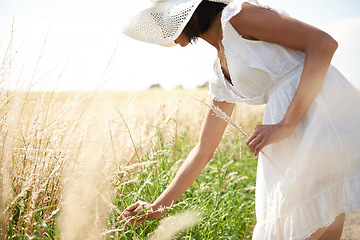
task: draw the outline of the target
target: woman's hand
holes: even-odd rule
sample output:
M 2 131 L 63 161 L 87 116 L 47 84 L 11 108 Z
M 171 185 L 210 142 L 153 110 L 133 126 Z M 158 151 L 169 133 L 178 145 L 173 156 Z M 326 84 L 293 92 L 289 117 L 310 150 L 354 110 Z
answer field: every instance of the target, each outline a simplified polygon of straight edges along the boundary
M 194 181 L 204 168 L 208 162 L 212 159 L 213 153 L 216 149 L 221 139 L 227 125 L 227 122 L 222 119 L 215 116 L 213 110 L 208 110 L 203 121 L 200 133 L 200 139 L 198 143 L 189 154 L 171 183 L 157 199 L 151 204 L 141 201 L 138 202 L 125 209 L 118 219 L 120 221 L 129 217 L 129 220 L 125 223 L 126 227 L 132 224 L 137 225 L 147 220 L 154 220 L 158 219 L 175 203 Z M 219 107 L 223 112 L 230 117 L 235 105 L 234 103 L 220 102 L 213 100 L 213 105 Z
M 290 136 L 293 130 L 293 128 L 291 128 L 285 125 L 281 122 L 280 123 L 272 125 L 258 125 L 256 126 L 254 131 L 251 136 L 247 139 L 246 143 L 254 154 L 256 156 L 258 156 L 259 152 L 267 145 L 284 140 Z
M 154 209 L 152 205 L 146 202 L 142 201 L 138 201 L 124 210 L 118 219 L 120 221 L 130 217 L 130 218 L 125 224 L 125 226 L 128 226 L 134 224 L 135 226 L 138 225 L 146 220 L 156 220 L 160 218 L 163 214 L 166 211 L 159 211 Z

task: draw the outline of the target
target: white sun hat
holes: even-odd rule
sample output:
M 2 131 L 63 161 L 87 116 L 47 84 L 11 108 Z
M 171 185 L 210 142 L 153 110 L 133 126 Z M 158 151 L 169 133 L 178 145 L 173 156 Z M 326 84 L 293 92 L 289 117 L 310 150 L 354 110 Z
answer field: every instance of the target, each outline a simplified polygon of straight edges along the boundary
M 132 38 L 140 41 L 167 46 L 171 46 L 175 45 L 174 42 L 179 36 L 183 30 L 198 6 L 203 0 L 152 0 L 152 5 L 136 14 L 123 24 L 123 33 Z M 213 2 L 228 3 L 233 0 L 208 0 Z

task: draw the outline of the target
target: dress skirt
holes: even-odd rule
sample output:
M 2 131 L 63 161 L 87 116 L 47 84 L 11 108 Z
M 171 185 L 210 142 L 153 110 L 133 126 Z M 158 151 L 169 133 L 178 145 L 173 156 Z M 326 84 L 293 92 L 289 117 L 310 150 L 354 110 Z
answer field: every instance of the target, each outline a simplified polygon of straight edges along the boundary
M 336 68 L 330 66 L 322 87 L 310 107 L 289 138 L 280 142 L 266 146 L 263 150 L 264 154 L 260 154 L 258 162 L 256 190 L 256 212 L 257 222 L 253 235 L 253 240 L 279 240 L 306 239 L 319 228 L 330 225 L 338 214 L 360 208 L 360 95 Z M 300 78 L 303 65 L 301 64 L 284 76 L 269 94 L 263 122 L 265 124 L 274 124 L 279 122 L 283 117 L 296 91 Z

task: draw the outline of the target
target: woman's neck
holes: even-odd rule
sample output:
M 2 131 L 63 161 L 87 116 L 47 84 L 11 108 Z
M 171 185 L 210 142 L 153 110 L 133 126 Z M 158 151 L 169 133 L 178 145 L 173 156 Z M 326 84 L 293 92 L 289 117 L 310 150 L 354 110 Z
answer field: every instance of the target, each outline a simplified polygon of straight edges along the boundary
M 221 48 L 222 42 L 221 44 L 222 39 L 222 35 L 221 18 L 221 11 L 217 16 L 214 21 L 210 27 L 205 33 L 200 35 L 200 39 L 201 38 L 213 46 L 219 51 Z

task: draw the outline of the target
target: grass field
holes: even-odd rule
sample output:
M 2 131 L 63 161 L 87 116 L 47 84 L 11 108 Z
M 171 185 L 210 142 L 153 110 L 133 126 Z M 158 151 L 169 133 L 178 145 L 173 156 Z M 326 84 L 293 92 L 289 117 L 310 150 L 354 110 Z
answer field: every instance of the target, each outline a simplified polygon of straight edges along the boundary
M 124 223 L 116 220 L 120 213 L 125 207 L 138 200 L 153 202 L 171 181 L 180 165 L 197 141 L 201 121 L 207 107 L 195 100 L 207 101 L 207 89 L 193 90 L 176 90 L 172 91 L 152 90 L 141 92 L 64 93 L 8 92 L 2 91 L 0 108 L 1 118 L 1 239 L 148 239 L 158 226 L 158 221 L 147 222 L 135 227 L 124 228 Z M 255 220 L 254 209 L 254 192 L 256 167 L 257 161 L 245 146 L 240 134 L 237 130 L 229 126 L 216 153 L 204 171 L 185 194 L 166 214 L 158 231 L 165 228 L 167 233 L 179 229 L 193 217 L 198 218 L 198 223 L 193 227 L 178 234 L 176 239 L 250 239 Z M 262 107 L 250 107 L 238 104 L 232 119 L 249 133 L 256 124 L 261 122 Z M 191 211 L 192 215 L 177 216 L 185 211 Z
M 197 142 L 202 118 L 208 108 L 197 100 L 208 102 L 207 89 L 166 91 L 155 89 L 139 92 L 56 92 L 8 91 L 8 82 L 12 73 L 13 56 L 5 54 L 0 71 L 0 239 L 64 239 L 68 240 L 97 239 L 179 239 L 250 239 L 255 222 L 254 199 L 257 160 L 245 145 L 245 140 L 235 128 L 229 125 L 213 158 L 193 184 L 160 221 L 150 221 L 137 226 L 124 227 L 124 223 L 116 219 L 126 207 L 139 200 L 153 202 L 169 184 L 186 157 Z M 237 104 L 231 119 L 249 134 L 261 120 L 264 106 L 250 106 Z M 352 221 L 345 225 L 345 239 L 351 239 L 359 225 L 352 224 L 360 214 L 348 217 Z M 36 66 L 32 78 L 36 75 L 39 66 Z M 45 76 L 35 76 L 41 79 Z

